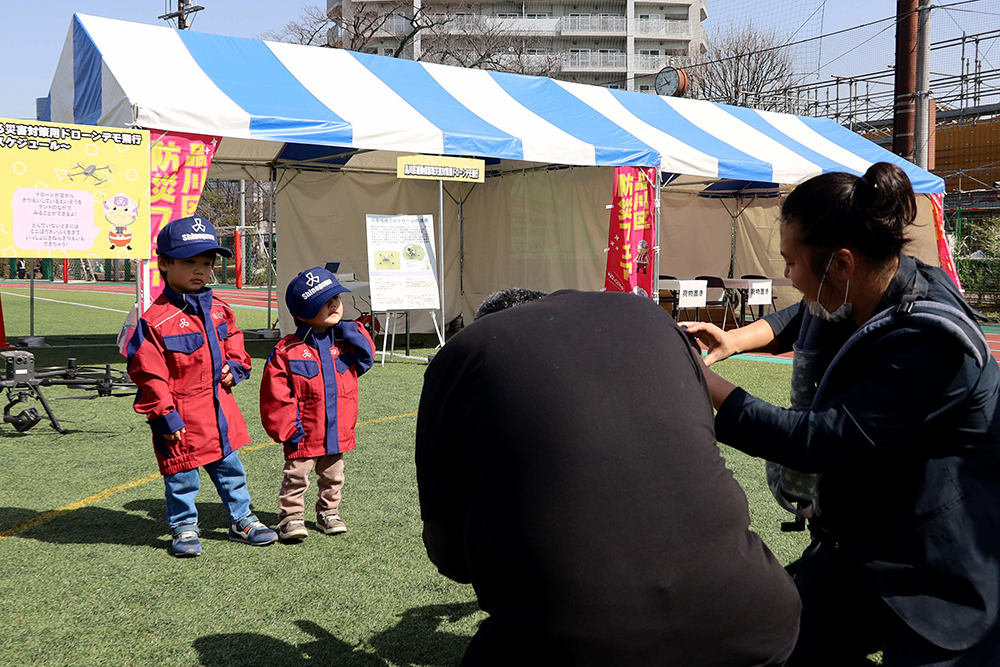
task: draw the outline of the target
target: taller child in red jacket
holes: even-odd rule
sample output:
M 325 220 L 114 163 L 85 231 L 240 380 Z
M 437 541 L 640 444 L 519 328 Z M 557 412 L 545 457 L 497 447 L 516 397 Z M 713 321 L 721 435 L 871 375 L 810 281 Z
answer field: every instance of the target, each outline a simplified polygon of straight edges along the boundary
M 370 369 L 374 362 L 375 346 L 366 329 L 355 321 L 342 321 L 343 311 L 340 294 L 350 291 L 339 283 L 334 274 L 321 267 L 315 267 L 299 274 L 286 289 L 286 304 L 298 327 L 296 332 L 285 337 L 276 345 L 264 368 L 260 392 L 260 410 L 264 428 L 271 437 L 283 444 L 286 462 L 279 498 L 279 534 L 282 540 L 302 540 L 308 535 L 304 515 L 304 497 L 309 485 L 309 474 L 315 465 L 320 495 L 316 505 L 316 528 L 324 534 L 339 534 L 348 530 L 339 513 L 344 474 L 343 453 L 356 447 L 355 430 L 358 414 L 358 376 Z
M 252 513 L 245 472 L 236 450 L 251 441 L 246 425 L 232 394 L 232 387 L 249 376 L 251 364 L 231 308 L 207 287 L 217 253 L 232 258 L 232 253 L 218 244 L 214 227 L 203 217 L 188 217 L 168 223 L 157 237 L 158 266 L 165 283 L 164 291 L 144 313 L 128 344 L 128 372 L 139 388 L 133 408 L 146 417 L 153 433 L 154 450 L 164 479 L 168 520 L 173 539 L 171 549 L 176 557 L 192 557 L 201 554 L 195 498 L 200 488 L 199 467 L 204 467 L 216 487 L 231 517 L 229 539 L 258 546 L 274 543 L 278 536 Z

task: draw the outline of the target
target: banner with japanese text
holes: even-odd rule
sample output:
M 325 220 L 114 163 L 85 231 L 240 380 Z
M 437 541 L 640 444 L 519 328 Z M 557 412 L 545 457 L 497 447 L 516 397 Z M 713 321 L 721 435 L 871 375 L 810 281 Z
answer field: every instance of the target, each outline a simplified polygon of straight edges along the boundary
M 618 167 L 615 171 L 611 216 L 610 214 L 605 290 L 617 292 L 632 292 L 651 298 L 656 278 L 653 274 L 653 256 L 655 243 L 654 214 L 656 168 Z
M 957 271 L 953 255 L 945 233 L 944 220 L 944 193 L 932 193 L 927 195 L 932 203 L 935 233 L 940 265 L 951 278 L 960 291 L 964 292 Z
M 140 273 L 140 290 L 142 309 L 146 310 L 163 289 L 156 259 L 156 238 L 162 228 L 170 221 L 195 215 L 197 208 L 220 137 L 156 130 L 151 130 L 150 170 L 151 258 Z
M 149 166 L 150 154 L 150 136 L 149 131 L 35 121 L 0 119 L 0 253 L 5 257 L 38 258 L 142 259 L 149 258 L 150 194 Z

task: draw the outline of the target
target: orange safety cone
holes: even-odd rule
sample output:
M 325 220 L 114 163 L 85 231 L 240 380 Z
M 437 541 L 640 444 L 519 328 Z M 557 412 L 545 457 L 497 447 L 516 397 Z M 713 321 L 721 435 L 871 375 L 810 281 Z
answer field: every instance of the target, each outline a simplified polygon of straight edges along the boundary
M 10 349 L 15 347 L 7 343 L 7 342 L 4 324 L 3 315 L 2 300 L 0 300 L 0 349 Z

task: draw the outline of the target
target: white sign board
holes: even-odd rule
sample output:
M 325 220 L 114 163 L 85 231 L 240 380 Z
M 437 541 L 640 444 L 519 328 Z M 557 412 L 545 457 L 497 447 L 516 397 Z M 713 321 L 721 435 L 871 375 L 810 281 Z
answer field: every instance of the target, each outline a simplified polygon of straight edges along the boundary
M 772 301 L 772 297 L 771 292 L 772 284 L 770 280 L 749 280 L 747 305 L 771 305 Z
M 436 272 L 437 262 L 432 215 L 379 215 L 367 214 L 366 219 L 368 256 L 372 311 L 377 312 L 392 312 L 414 310 L 435 310 L 441 307 Z
M 679 288 L 675 293 L 678 308 L 693 308 L 704 307 L 706 304 L 707 281 L 701 280 L 680 280 Z
M 661 279 L 658 281 L 659 289 L 669 290 L 673 293 L 677 308 L 681 309 L 686 308 L 696 308 L 705 307 L 707 295 L 707 281 L 703 280 L 689 280 Z

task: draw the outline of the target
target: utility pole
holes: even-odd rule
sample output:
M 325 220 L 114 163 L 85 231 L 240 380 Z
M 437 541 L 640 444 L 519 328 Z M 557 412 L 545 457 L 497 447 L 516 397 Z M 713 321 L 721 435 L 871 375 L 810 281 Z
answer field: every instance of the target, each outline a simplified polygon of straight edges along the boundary
M 931 11 L 930 0 L 919 0 L 918 37 L 918 43 L 916 63 L 916 97 L 914 139 L 914 162 L 923 169 L 928 169 L 929 159 L 930 136 L 933 131 L 930 115 L 930 65 L 931 25 L 930 20 Z
M 914 136 L 914 98 L 916 90 L 916 62 L 918 17 L 917 16 L 918 0 L 897 0 L 896 47 L 895 64 L 893 152 L 908 160 L 913 160 Z
M 161 20 L 169 21 L 173 19 L 177 19 L 177 26 L 179 30 L 185 30 L 190 28 L 190 22 L 187 17 L 205 8 L 199 5 L 192 5 L 189 0 L 177 0 L 178 9 L 174 12 L 165 14 L 158 17 Z

